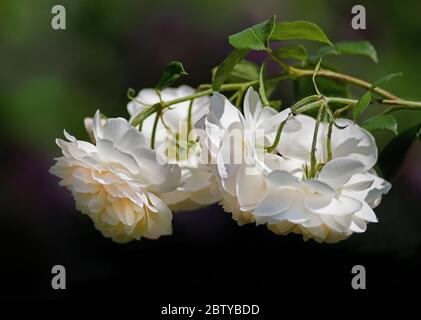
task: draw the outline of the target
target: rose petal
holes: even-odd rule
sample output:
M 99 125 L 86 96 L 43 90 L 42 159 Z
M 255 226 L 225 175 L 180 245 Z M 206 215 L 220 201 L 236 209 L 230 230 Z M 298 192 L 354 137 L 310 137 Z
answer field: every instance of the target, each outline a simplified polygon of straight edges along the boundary
M 344 185 L 353 175 L 362 172 L 364 169 L 364 165 L 360 161 L 348 158 L 338 158 L 330 161 L 325 164 L 322 169 L 317 179 L 328 184 L 334 188 Z

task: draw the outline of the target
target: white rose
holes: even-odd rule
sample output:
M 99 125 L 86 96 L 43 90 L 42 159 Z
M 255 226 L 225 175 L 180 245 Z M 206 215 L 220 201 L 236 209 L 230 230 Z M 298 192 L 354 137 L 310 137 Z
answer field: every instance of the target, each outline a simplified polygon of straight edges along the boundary
M 273 167 L 277 168 L 277 162 L 282 160 L 280 156 L 264 152 L 264 147 L 272 144 L 279 124 L 287 118 L 291 112 L 289 108 L 279 113 L 270 107 L 263 107 L 257 92 L 249 88 L 244 99 L 244 115 L 224 96 L 215 92 L 211 99 L 211 108 L 205 120 L 207 139 L 203 143 L 208 151 L 213 163 L 212 170 L 220 183 L 220 190 L 223 197 L 221 203 L 225 210 L 232 213 L 234 218 L 240 225 L 254 221 L 254 217 L 250 212 L 265 194 L 266 186 L 264 175 L 272 171 Z M 291 121 L 284 131 L 294 130 L 293 125 L 294 121 Z
M 159 119 L 156 128 L 155 145 L 155 149 L 171 163 L 177 163 L 181 168 L 181 182 L 177 189 L 171 192 L 161 194 L 160 196 L 171 209 L 175 211 L 181 211 L 192 210 L 215 203 L 220 200 L 219 194 L 214 191 L 216 186 L 216 181 L 212 176 L 207 165 L 201 163 L 200 159 L 201 155 L 201 149 L 195 135 L 188 136 L 187 128 L 188 124 L 190 102 L 187 101 L 176 104 L 165 110 L 162 116 L 163 120 Z M 159 97 L 154 89 L 143 89 L 133 101 L 128 104 L 127 108 L 132 118 L 139 112 L 148 106 L 160 102 Z M 191 128 L 195 128 L 200 119 L 208 113 L 209 109 L 209 97 L 201 97 L 193 101 L 190 115 L 191 119 Z M 177 88 L 167 88 L 161 91 L 161 96 L 163 101 L 168 101 L 194 94 L 195 90 L 188 86 L 183 85 Z M 148 144 L 151 144 L 152 134 L 156 113 L 144 119 L 141 129 L 145 136 Z M 172 153 L 171 150 L 177 150 Z
M 372 169 L 377 160 L 377 149 L 374 138 L 368 132 L 349 120 L 341 119 L 336 122 L 341 126 L 347 126 L 341 130 L 334 127 L 332 134 L 332 160 L 327 161 L 327 135 L 328 127 L 327 123 L 321 123 L 316 151 L 317 163 L 323 165 L 315 177 L 307 178 L 305 172 L 305 168 L 310 166 L 310 153 L 315 123 L 313 118 L 305 116 L 295 117 L 301 124 L 301 130 L 283 134 L 278 149 L 284 159 L 279 168 L 267 176 L 268 192 L 253 211 L 257 223 L 267 223 L 269 229 L 278 234 L 286 234 L 291 232 L 303 234 L 304 239 L 312 238 L 319 242 L 336 242 L 348 237 L 354 232 L 365 232 L 368 222 L 377 222 L 377 218 L 372 209 L 380 203 L 382 194 L 387 193 L 391 186 L 388 182 L 378 177 Z
M 146 142 L 143 134 L 133 127 L 123 118 L 108 119 L 105 123 L 101 121 L 99 111 L 94 118 L 92 127 L 96 145 L 87 142 L 78 140 L 65 131 L 64 134 L 68 141 L 56 139 L 58 146 L 62 149 L 63 157 L 57 158 L 57 163 L 51 168 L 51 172 L 62 179 L 60 185 L 66 186 L 72 193 L 75 198 L 77 209 L 90 216 L 96 226 L 106 237 L 110 237 L 117 242 L 126 242 L 143 237 L 153 239 L 172 233 L 172 212 L 156 194 L 175 190 L 179 183 L 180 177 L 180 168 L 176 165 L 167 164 L 154 150 L 150 149 Z

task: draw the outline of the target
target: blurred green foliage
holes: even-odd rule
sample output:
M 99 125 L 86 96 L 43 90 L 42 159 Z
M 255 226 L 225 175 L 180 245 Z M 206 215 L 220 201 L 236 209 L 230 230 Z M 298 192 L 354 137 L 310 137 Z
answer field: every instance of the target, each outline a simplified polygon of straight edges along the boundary
M 59 154 L 54 145 L 54 138 L 62 136 L 63 127 L 79 137 L 85 137 L 82 118 L 93 115 L 97 108 L 109 116 L 126 116 L 127 88 L 153 87 L 158 81 L 161 71 L 168 62 L 175 59 L 181 60 L 190 74 L 184 81 L 192 85 L 210 81 L 210 70 L 223 60 L 230 51 L 228 36 L 276 14 L 279 21 L 306 20 L 317 23 L 333 42 L 344 40 L 368 40 L 375 45 L 379 54 L 379 64 L 374 63 L 365 57 L 327 57 L 326 61 L 344 72 L 371 80 L 402 70 L 405 76 L 385 84 L 386 88 L 405 98 L 420 100 L 421 64 L 419 57 L 421 50 L 421 21 L 418 16 L 421 5 L 420 0 L 398 1 L 359 1 L 367 8 L 367 30 L 352 30 L 351 23 L 353 1 L 313 0 L 298 0 L 224 1 L 220 0 L 158 1 L 146 0 L 125 2 L 114 0 L 97 1 L 3 0 L 0 4 L 0 131 L 5 140 L 34 149 L 44 150 L 50 154 Z M 67 12 L 67 31 L 56 31 L 51 28 L 51 8 L 56 4 L 64 5 Z M 400 132 L 420 122 L 421 113 L 405 111 L 396 113 Z M 291 84 L 286 83 L 281 93 L 284 106 L 293 102 Z M 381 147 L 392 137 L 393 133 L 382 132 L 378 134 Z M 361 91 L 353 89 L 352 93 L 361 96 Z M 373 115 L 368 111 L 366 117 Z

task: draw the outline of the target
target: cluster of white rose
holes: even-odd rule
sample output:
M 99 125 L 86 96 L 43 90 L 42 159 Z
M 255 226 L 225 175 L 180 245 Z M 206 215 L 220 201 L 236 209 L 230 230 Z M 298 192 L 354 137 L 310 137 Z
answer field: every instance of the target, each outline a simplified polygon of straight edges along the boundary
M 380 203 L 382 194 L 387 193 L 391 185 L 376 175 L 373 168 L 377 160 L 377 147 L 371 134 L 350 120 L 338 119 L 328 138 L 329 124 L 321 121 L 314 140 L 316 120 L 306 115 L 294 115 L 289 108 L 279 112 L 268 106 L 263 107 L 259 94 L 250 87 L 244 98 L 243 113 L 224 96 L 216 92 L 210 97 L 203 97 L 175 104 L 159 113 L 150 115 L 136 128 L 123 118 L 102 119 L 99 112 L 84 122 L 93 143 L 78 140 L 66 132 L 67 141 L 56 139 L 63 154 L 51 170 L 73 194 L 78 209 L 91 217 L 98 229 L 106 236 L 118 242 L 126 242 L 143 237 L 153 239 L 172 233 L 172 212 L 192 210 L 218 202 L 240 225 L 248 223 L 264 224 L 276 234 L 300 233 L 306 239 L 312 238 L 319 242 L 336 242 L 346 238 L 354 232 L 365 232 L 368 222 L 376 222 L 377 218 L 372 209 Z M 144 89 L 127 105 L 131 118 L 161 100 L 166 101 L 184 97 L 194 93 L 194 89 L 181 85 L 178 89 L 167 88 L 158 93 L 153 89 Z M 309 175 L 312 148 L 317 165 L 315 172 Z M 284 123 L 282 135 L 277 135 L 280 123 Z M 273 146 L 276 139 L 275 148 L 269 151 L 267 146 Z

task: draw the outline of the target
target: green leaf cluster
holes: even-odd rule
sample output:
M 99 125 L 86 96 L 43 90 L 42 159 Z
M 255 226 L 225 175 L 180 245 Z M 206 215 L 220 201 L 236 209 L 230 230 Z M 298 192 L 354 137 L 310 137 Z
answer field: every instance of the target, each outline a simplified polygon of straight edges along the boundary
M 296 101 L 306 101 L 310 96 L 315 97 L 312 102 L 316 107 L 301 108 L 300 112 L 317 113 L 317 100 L 323 104 L 329 115 L 321 118 L 336 125 L 335 118 L 352 109 L 352 118 L 368 131 L 373 132 L 381 130 L 387 130 L 393 133 L 396 137 L 385 149 L 379 160 L 380 166 L 386 176 L 396 169 L 393 165 L 383 165 L 387 162 L 383 158 L 390 157 L 399 148 L 406 150 L 411 141 L 420 136 L 421 132 L 421 124 L 407 132 L 399 134 L 397 120 L 387 111 L 373 116 L 360 122 L 361 117 L 370 105 L 381 101 L 376 95 L 393 98 L 393 94 L 384 95 L 385 90 L 378 88 L 403 73 L 393 73 L 373 82 L 371 86 L 365 81 L 332 75 L 344 75 L 327 61 L 333 56 L 339 57 L 354 56 L 367 58 L 378 64 L 378 55 L 376 49 L 370 42 L 362 40 L 333 42 L 319 26 L 311 22 L 305 21 L 277 22 L 275 15 L 271 18 L 229 36 L 228 40 L 232 47 L 231 51 L 225 59 L 221 61 L 219 65 L 212 70 L 212 83 L 203 86 L 207 91 L 200 92 L 201 85 L 195 96 L 201 96 L 209 94 L 213 91 L 229 91 L 234 92 L 230 98 L 239 108 L 245 92 L 249 86 L 253 86 L 259 93 L 263 104 L 279 110 L 283 103 L 272 96 L 281 81 L 291 79 L 293 84 L 294 97 Z M 160 80 L 156 87 L 157 92 L 171 85 L 182 76 L 187 74 L 181 62 L 172 60 L 164 69 Z M 366 92 L 357 100 L 351 98 L 349 83 L 366 88 Z M 252 51 L 258 51 L 263 53 L 266 59 L 261 65 L 247 60 L 248 54 Z M 270 61 L 275 61 L 284 72 L 275 76 L 268 75 L 267 66 Z M 321 45 L 315 50 L 309 50 L 306 46 L 307 40 Z M 335 97 L 330 99 L 323 100 L 325 97 Z M 292 39 L 293 43 L 284 43 Z

